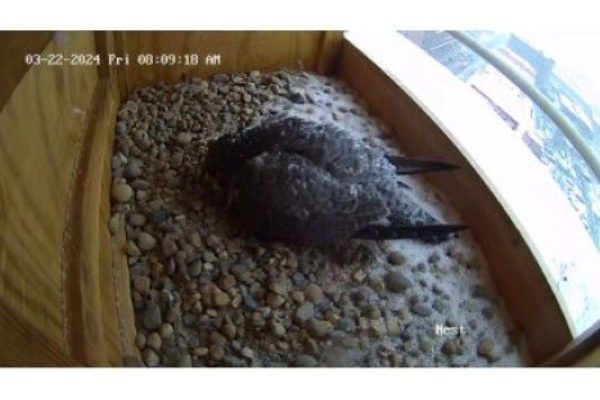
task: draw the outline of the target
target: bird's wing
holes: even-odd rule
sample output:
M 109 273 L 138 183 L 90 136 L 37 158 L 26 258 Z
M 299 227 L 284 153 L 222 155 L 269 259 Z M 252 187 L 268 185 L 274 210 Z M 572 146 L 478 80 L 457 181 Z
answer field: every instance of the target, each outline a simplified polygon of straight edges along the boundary
M 321 123 L 296 117 L 285 117 L 265 121 L 260 125 L 245 131 L 240 139 L 244 148 L 252 148 L 248 153 L 254 156 L 264 152 L 280 151 L 299 154 L 338 178 L 360 177 L 368 173 L 375 157 L 383 160 L 383 156 L 359 140 L 352 137 L 349 132 L 331 123 Z
M 259 206 L 256 217 L 267 219 L 266 223 L 270 236 L 276 237 L 285 234 L 286 238 L 312 242 L 341 240 L 348 237 L 357 230 L 384 217 L 388 213 L 385 205 L 376 194 L 364 191 L 361 186 L 345 183 L 302 156 L 294 153 L 275 152 L 265 153 L 248 161 L 241 172 L 240 181 L 243 193 L 248 203 Z

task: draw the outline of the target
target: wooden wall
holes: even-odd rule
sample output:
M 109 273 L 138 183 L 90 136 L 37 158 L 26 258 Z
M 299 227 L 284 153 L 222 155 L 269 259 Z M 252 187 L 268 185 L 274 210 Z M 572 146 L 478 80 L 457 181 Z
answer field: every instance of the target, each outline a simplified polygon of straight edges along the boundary
M 64 287 L 63 278 L 66 252 L 65 239 L 66 218 L 72 188 L 76 158 L 86 111 L 89 106 L 97 77 L 96 69 L 37 67 L 28 70 L 21 80 L 7 96 L 7 101 L 0 114 L 0 302 L 9 314 L 18 315 L 24 324 L 44 334 L 51 347 L 64 351 L 67 347 L 65 332 L 65 306 L 62 294 Z M 58 40 L 54 38 L 45 46 L 44 54 L 71 51 L 83 51 L 93 47 L 93 35 L 66 35 Z M 29 348 L 10 348 L 0 345 L 0 359 L 9 363 L 16 352 L 27 352 Z M 5 62 L 22 64 L 24 60 L 7 58 Z
M 72 32 L 68 33 L 29 33 L 3 34 L 2 54 L 7 53 L 6 49 L 21 46 L 14 56 L 4 58 L 7 68 L 18 82 L 6 82 L 0 88 L 3 105 L 0 111 L 0 365 L 122 365 L 123 353 L 118 330 L 111 255 L 107 226 L 108 187 L 110 180 L 110 146 L 118 100 L 116 79 L 109 76 L 107 70 L 91 66 L 24 66 L 21 54 L 25 52 L 48 54 L 95 53 L 100 37 L 91 32 Z

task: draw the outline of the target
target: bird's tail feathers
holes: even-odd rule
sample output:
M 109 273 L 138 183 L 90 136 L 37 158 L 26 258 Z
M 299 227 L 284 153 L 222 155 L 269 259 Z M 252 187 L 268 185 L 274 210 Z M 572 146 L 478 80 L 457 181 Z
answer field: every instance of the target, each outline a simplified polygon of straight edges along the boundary
M 432 225 L 412 226 L 392 226 L 374 225 L 368 226 L 356 232 L 352 237 L 357 239 L 378 240 L 412 239 L 416 239 L 431 243 L 438 243 L 448 239 L 454 234 L 459 232 L 468 228 L 468 225 L 458 224 L 430 224 Z
M 445 162 L 422 159 L 414 159 L 401 156 L 389 155 L 389 153 L 386 157 L 389 162 L 395 166 L 397 175 L 407 175 L 419 173 L 449 171 L 454 170 L 459 168 L 459 166 Z

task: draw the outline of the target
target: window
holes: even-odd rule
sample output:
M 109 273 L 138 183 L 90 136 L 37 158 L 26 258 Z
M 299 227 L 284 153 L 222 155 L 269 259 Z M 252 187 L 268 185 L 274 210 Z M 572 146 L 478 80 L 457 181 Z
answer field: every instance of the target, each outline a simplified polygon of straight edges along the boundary
M 514 84 L 499 71 L 448 33 L 440 31 L 418 32 L 402 32 L 486 100 L 497 114 L 521 139 L 538 160 L 546 166 L 565 195 L 598 249 L 600 249 L 600 184 L 582 157 L 548 116 Z M 469 32 L 471 36 L 486 47 L 503 56 L 515 70 L 520 71 L 578 130 L 586 143 L 596 154 L 600 156 L 600 80 L 593 71 L 600 71 L 600 58 L 589 65 L 590 52 L 585 43 L 591 44 L 590 35 L 477 32 Z

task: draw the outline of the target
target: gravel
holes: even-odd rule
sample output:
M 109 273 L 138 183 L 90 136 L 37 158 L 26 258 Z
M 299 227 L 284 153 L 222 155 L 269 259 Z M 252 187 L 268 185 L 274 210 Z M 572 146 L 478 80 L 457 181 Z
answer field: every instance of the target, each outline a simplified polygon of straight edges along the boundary
M 112 169 L 110 233 L 117 233 L 120 219 L 125 216 L 127 240 L 122 248 L 128 259 L 137 332 L 135 342 L 145 366 L 295 366 L 299 367 L 332 366 L 512 366 L 527 363 L 525 353 L 511 344 L 520 337 L 507 318 L 485 273 L 486 268 L 475 243 L 464 237 L 436 245 L 405 241 L 370 242 L 354 241 L 330 248 L 305 248 L 275 243 L 261 243 L 238 228 L 224 205 L 224 199 L 211 185 L 201 180 L 199 174 L 208 141 L 222 134 L 234 133 L 280 110 L 309 118 L 338 122 L 377 146 L 390 147 L 390 130 L 366 112 L 363 102 L 346 86 L 334 80 L 297 71 L 246 74 L 222 74 L 209 80 L 193 79 L 174 85 L 160 85 L 137 89 L 118 111 Z M 442 215 L 453 215 L 440 194 L 418 178 L 407 176 L 414 198 Z M 466 324 L 465 335 L 436 335 L 435 326 L 441 323 Z M 508 355 L 498 349 L 516 348 Z

